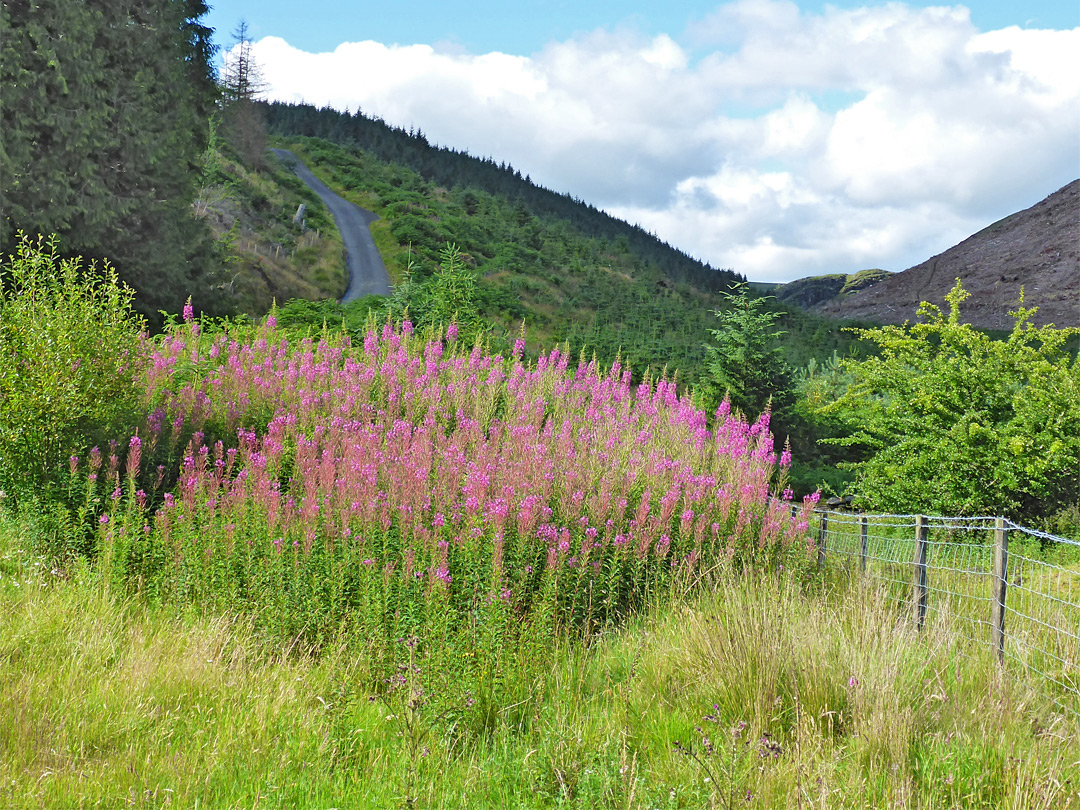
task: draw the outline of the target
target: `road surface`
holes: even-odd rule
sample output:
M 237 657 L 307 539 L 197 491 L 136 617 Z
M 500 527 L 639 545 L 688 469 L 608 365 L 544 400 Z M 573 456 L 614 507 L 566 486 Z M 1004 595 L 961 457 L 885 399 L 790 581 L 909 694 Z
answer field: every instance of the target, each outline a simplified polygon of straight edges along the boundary
M 387 296 L 391 291 L 387 270 L 371 236 L 369 224 L 379 219 L 377 215 L 342 198 L 321 182 L 295 154 L 288 150 L 276 148 L 272 150 L 286 166 L 292 168 L 295 174 L 317 193 L 330 210 L 340 233 L 345 247 L 349 281 L 348 288 L 341 302 L 346 303 L 371 294 Z

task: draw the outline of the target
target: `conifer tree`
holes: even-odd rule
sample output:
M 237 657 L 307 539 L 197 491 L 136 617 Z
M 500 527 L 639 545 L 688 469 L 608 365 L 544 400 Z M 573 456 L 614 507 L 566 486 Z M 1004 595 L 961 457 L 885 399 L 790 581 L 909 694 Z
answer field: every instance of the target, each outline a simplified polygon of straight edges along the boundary
M 233 33 L 234 46 L 225 57 L 221 80 L 221 91 L 223 111 L 223 134 L 243 162 L 250 167 L 262 168 L 266 146 L 266 128 L 261 107 L 257 103 L 268 88 L 260 67 L 254 57 L 247 22 L 242 19 Z
M 211 239 L 207 227 L 192 217 L 190 206 L 208 133 L 207 121 L 217 95 L 211 64 L 211 30 L 198 21 L 208 10 L 204 0 L 113 0 L 109 3 L 39 0 L 4 3 L 0 12 L 0 122 L 4 133 L 0 146 L 3 210 L 0 225 L 0 249 L 8 250 L 17 229 L 60 235 L 63 252 L 113 260 L 122 278 L 138 291 L 137 307 L 149 315 L 162 308 L 176 312 L 189 294 L 199 297 L 208 284 Z

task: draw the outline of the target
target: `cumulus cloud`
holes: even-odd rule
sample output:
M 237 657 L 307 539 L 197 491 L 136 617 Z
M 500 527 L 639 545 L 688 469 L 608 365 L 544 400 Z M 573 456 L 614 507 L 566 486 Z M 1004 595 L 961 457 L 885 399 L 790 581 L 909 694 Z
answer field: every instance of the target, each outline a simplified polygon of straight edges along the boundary
M 426 45 L 390 46 L 374 42 L 344 43 L 331 53 L 307 54 L 272 36 L 253 47 L 275 98 L 365 111 L 399 125 L 420 127 L 432 142 L 507 161 L 542 185 L 580 197 L 642 226 L 699 258 L 759 280 L 786 280 L 817 272 L 848 272 L 871 266 L 902 270 L 955 243 L 993 220 L 1035 202 L 1077 176 L 1080 129 L 1080 29 L 978 31 L 964 6 L 915 8 L 900 3 L 806 13 L 787 0 L 737 0 L 675 35 L 644 36 L 632 28 L 601 30 L 550 45 L 528 57 L 498 53 L 476 54 Z

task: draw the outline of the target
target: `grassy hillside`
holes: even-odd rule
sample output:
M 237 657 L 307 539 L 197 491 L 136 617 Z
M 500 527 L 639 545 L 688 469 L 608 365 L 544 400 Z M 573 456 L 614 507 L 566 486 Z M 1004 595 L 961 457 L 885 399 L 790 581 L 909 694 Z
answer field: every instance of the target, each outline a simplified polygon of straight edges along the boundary
M 274 301 L 282 302 L 291 298 L 318 299 L 340 297 L 346 288 L 346 269 L 341 241 L 329 212 L 316 195 L 291 172 L 269 159 L 256 166 L 244 165 L 227 141 L 215 138 L 203 158 L 204 167 L 193 209 L 196 216 L 208 222 L 218 242 L 218 255 L 223 266 L 214 302 L 192 300 L 197 309 L 254 314 L 266 313 Z M 292 221 L 299 204 L 307 205 L 305 229 Z
M 345 197 L 383 217 L 371 229 L 394 281 L 399 281 L 410 257 L 418 263 L 420 280 L 434 272 L 440 250 L 448 241 L 457 244 L 479 279 L 480 313 L 501 335 L 516 336 L 523 322 L 531 346 L 567 341 L 575 352 L 581 346 L 608 362 L 620 354 L 638 374 L 679 369 L 681 381 L 693 382 L 702 372 L 708 329 L 717 326 L 714 312 L 725 305 L 716 291 L 739 279 L 734 273 L 698 267 L 712 281 L 700 285 L 700 275 L 688 274 L 686 280 L 672 279 L 660 262 L 644 257 L 627 234 L 613 238 L 594 236 L 570 220 L 532 213 L 523 200 L 470 187 L 443 188 L 401 164 L 385 162 L 365 151 L 313 138 L 284 138 L 279 141 L 300 155 L 325 183 Z M 779 325 L 789 333 L 783 342 L 789 362 L 800 367 L 812 357 L 820 360 L 852 346 L 851 337 L 839 331 L 837 323 L 778 306 L 784 314 Z

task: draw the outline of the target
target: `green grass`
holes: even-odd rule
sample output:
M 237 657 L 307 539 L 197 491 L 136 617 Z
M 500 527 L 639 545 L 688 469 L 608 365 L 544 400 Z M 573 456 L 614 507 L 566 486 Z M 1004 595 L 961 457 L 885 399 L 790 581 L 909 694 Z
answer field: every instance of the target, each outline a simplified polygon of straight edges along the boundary
M 132 806 L 137 807 L 751 807 L 1080 808 L 1080 720 L 1055 709 L 1021 673 L 1000 671 L 992 658 L 938 618 L 917 634 L 907 615 L 870 583 L 843 579 L 800 587 L 786 578 L 720 576 L 706 592 L 666 603 L 587 645 L 565 638 L 553 658 L 517 686 L 518 700 L 491 708 L 491 721 L 482 732 L 456 723 L 452 712 L 430 717 L 423 706 L 369 700 L 362 639 L 341 636 L 318 654 L 259 638 L 249 617 L 173 612 L 109 591 L 84 564 L 60 580 L 25 551 L 26 527 L 0 512 L 0 792 L 4 807 Z M 417 684 L 437 691 L 440 672 L 420 672 Z

